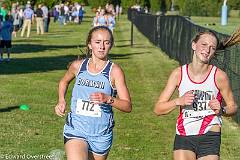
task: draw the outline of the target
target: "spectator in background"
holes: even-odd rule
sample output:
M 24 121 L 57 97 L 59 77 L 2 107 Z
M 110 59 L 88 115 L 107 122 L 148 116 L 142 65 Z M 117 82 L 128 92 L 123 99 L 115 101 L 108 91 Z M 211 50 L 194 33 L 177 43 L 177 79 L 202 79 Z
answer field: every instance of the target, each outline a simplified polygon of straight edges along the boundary
M 138 4 L 136 4 L 131 7 L 131 8 L 137 10 L 139 13 L 141 10 L 141 6 Z
M 59 7 L 60 6 L 56 5 L 53 10 L 54 23 L 58 20 L 59 16 Z
M 79 23 L 80 25 L 82 21 L 84 16 L 84 10 L 83 6 L 80 6 L 79 11 L 78 18 L 79 16 Z
M 39 4 L 37 9 L 36 10 L 35 14 L 36 16 L 36 22 L 37 34 L 44 34 L 43 19 L 43 15 L 44 17 L 43 12 L 44 11 L 40 8 L 42 7 L 41 4 Z
M 27 35 L 28 39 L 30 37 L 31 25 L 33 22 L 34 24 L 34 14 L 33 10 L 32 10 L 30 5 L 26 5 L 27 7 L 24 11 L 23 13 L 24 21 L 23 27 L 21 33 L 21 37 L 25 36 L 24 35 L 24 33 L 27 27 Z
M 6 7 L 7 7 L 5 3 L 3 3 L 0 10 L 0 14 L 2 21 L 5 21 L 5 16 L 7 15 L 7 11 Z
M 1 30 L 1 36 L 2 38 L 0 46 L 0 64 L 3 60 L 3 51 L 6 46 L 7 58 L 7 62 L 11 61 L 10 60 L 10 50 L 12 46 L 12 39 L 13 25 L 11 20 L 11 16 L 7 14 L 5 17 L 5 21 L 3 23 L 2 21 Z
M 48 32 L 49 26 L 49 18 L 48 20 L 49 15 L 48 17 L 49 12 L 48 8 L 44 3 L 43 6 L 41 8 L 43 12 L 43 18 L 44 32 Z
M 145 14 L 149 13 L 148 8 L 146 5 L 144 8 L 144 13 L 147 13 Z
M 115 8 L 115 12 L 116 16 L 118 16 L 119 19 L 120 10 L 120 6 L 117 4 Z
M 72 13 L 73 11 L 73 7 L 74 9 L 73 5 L 70 4 L 68 7 L 69 8 L 68 13 L 68 21 L 71 22 L 73 21 Z
M 13 22 L 13 33 L 12 33 L 14 37 L 18 37 L 17 36 L 16 32 L 17 33 L 19 29 L 19 18 L 20 20 L 19 16 L 20 17 L 19 13 L 19 9 L 17 8 L 14 10 L 12 10 L 13 14 L 12 12 Z
M 96 11 L 96 14 L 94 18 L 93 19 L 92 26 L 94 27 L 98 26 L 98 23 L 97 18 L 98 18 L 100 13 L 98 12 L 100 11 Z
M 74 24 L 75 23 L 79 23 L 79 19 L 78 15 L 79 13 L 76 7 L 73 7 L 72 16 Z
M 15 13 L 16 13 L 17 5 L 16 3 L 12 3 L 11 8 L 11 13 L 13 17 Z
M 65 25 L 66 18 L 64 8 L 64 4 L 60 4 L 60 8 L 59 21 L 60 26 L 61 25 Z
M 47 22 L 48 30 L 49 32 L 49 28 L 51 19 L 51 13 L 52 12 L 48 11 L 48 17 Z
M 70 3 L 66 2 L 68 3 L 64 4 L 64 9 L 65 21 L 64 25 L 66 25 L 69 21 L 69 8 L 68 4 Z
M 19 8 L 19 29 L 22 30 L 24 19 L 23 9 L 20 5 L 18 8 Z

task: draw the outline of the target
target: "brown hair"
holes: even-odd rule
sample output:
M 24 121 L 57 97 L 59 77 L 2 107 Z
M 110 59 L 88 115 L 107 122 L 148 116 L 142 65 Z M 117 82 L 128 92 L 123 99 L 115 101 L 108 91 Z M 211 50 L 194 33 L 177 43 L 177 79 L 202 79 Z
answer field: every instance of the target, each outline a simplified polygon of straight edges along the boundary
M 97 26 L 93 28 L 89 31 L 88 36 L 86 40 L 86 47 L 87 45 L 86 53 L 87 57 L 90 57 L 91 55 L 91 50 L 88 46 L 88 43 L 89 45 L 92 38 L 93 33 L 99 30 L 104 30 L 108 31 L 108 32 L 110 35 L 110 41 L 111 45 L 110 47 L 111 49 L 114 43 L 114 38 L 112 32 L 108 27 L 104 26 Z
M 214 31 L 209 30 L 200 32 L 196 34 L 192 41 L 192 42 L 196 42 L 195 43 L 199 40 L 200 36 L 204 34 L 208 34 L 214 36 L 217 40 L 217 50 L 223 50 L 228 47 L 230 47 L 237 44 L 240 44 L 240 26 L 232 35 L 225 38 L 220 41 L 219 40 Z
M 206 34 L 211 35 L 216 38 L 217 42 L 217 46 L 219 46 L 219 40 L 215 33 L 214 32 L 210 30 L 205 30 L 207 31 L 202 31 L 197 33 L 194 37 L 191 42 L 193 42 L 197 43 L 199 39 L 200 39 L 202 35 Z

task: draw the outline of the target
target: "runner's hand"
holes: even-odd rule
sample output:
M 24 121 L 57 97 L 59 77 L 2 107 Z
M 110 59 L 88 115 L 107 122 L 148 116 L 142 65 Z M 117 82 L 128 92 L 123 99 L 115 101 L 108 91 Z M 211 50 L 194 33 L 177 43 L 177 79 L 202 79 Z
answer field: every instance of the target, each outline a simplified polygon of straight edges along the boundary
M 212 95 L 212 99 L 208 102 L 210 103 L 208 104 L 211 109 L 218 115 L 219 114 L 221 109 L 221 105 L 219 101 L 213 96 L 215 95 Z
M 66 106 L 66 102 L 65 101 L 63 102 L 59 102 L 55 107 L 55 112 L 58 116 L 63 117 L 65 114 Z
M 97 93 L 92 93 L 90 96 L 90 101 L 94 102 L 96 104 L 106 103 L 109 98 L 109 96 L 105 94 L 100 92 L 95 92 Z
M 193 91 L 189 91 L 187 92 L 181 97 L 177 98 L 175 102 L 177 106 L 181 106 L 190 105 L 192 104 L 195 97 L 193 93 Z

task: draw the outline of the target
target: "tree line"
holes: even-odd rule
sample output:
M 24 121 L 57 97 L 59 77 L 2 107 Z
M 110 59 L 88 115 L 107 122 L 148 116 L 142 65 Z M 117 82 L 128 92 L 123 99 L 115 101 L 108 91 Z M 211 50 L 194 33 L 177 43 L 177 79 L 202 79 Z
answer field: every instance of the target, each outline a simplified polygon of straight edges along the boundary
M 64 3 L 69 2 L 67 3 L 72 3 L 77 2 L 83 5 L 88 5 L 94 8 L 94 7 L 97 8 L 99 6 L 105 6 L 106 3 L 110 3 L 115 5 L 116 6 L 117 4 L 122 6 L 123 10 L 125 11 L 131 6 L 138 4 L 143 7 L 147 7 L 148 8 L 150 12 L 154 13 L 158 11 L 166 12 L 167 11 L 172 10 L 170 9 L 178 10 L 181 15 L 190 16 L 219 16 L 221 13 L 221 7 L 223 4 L 223 0 L 30 0 L 33 6 L 39 3 L 44 3 L 50 8 L 52 8 L 55 4 Z M 228 0 L 227 3 L 229 10 L 234 9 L 240 9 L 240 0 Z M 28 0 L 5 0 L 4 3 L 8 4 L 9 8 L 10 7 L 12 2 L 18 2 L 23 5 L 27 3 Z

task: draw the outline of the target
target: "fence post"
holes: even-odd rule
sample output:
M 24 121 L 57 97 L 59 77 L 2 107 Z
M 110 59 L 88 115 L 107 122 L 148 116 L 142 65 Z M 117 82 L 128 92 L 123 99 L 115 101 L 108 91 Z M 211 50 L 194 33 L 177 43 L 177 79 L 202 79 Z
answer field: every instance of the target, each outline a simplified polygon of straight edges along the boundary
M 133 47 L 133 22 L 135 18 L 134 15 L 133 11 L 131 9 L 131 47 Z
M 156 28 L 157 31 L 156 36 L 156 43 L 159 48 L 160 48 L 160 35 L 161 37 L 160 32 L 161 32 L 160 27 L 160 17 L 158 14 L 157 19 L 156 23 L 157 21 L 156 26 L 157 30 Z
M 133 22 L 131 20 L 131 47 L 133 47 Z

